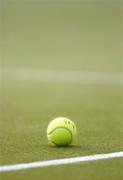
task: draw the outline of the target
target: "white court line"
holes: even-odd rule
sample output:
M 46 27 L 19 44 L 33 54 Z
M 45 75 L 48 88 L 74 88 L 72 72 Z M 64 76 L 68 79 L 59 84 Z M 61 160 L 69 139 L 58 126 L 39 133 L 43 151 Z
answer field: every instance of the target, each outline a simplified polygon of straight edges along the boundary
M 54 166 L 61 165 L 77 163 L 84 162 L 94 161 L 113 158 L 123 157 L 123 151 L 119 152 L 117 152 L 102 154 L 98 154 L 86 156 L 75 157 L 69 158 L 59 159 L 43 161 L 27 163 L 11 165 L 0 166 L 0 172 L 12 171 L 19 170 L 35 168 L 44 167 Z
M 45 82 L 68 83 L 88 84 L 123 84 L 123 74 L 121 73 L 111 73 L 93 72 L 88 72 L 76 71 L 64 70 L 66 71 L 58 70 L 48 70 L 38 69 L 20 68 L 13 68 L 1 67 L 0 70 L 0 79 L 10 79 L 14 80 L 31 81 L 38 81 Z

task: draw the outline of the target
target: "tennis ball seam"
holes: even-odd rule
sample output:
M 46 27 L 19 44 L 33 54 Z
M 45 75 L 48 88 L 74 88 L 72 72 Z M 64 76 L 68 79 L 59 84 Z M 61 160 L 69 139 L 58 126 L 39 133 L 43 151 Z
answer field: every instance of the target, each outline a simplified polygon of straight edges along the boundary
M 67 130 L 70 134 L 71 139 L 70 140 L 70 144 L 73 140 L 72 132 L 67 128 L 62 126 L 61 126 L 59 127 L 54 128 L 51 132 L 48 133 L 48 135 L 50 135 L 55 132 L 55 130 L 59 129 L 63 129 Z

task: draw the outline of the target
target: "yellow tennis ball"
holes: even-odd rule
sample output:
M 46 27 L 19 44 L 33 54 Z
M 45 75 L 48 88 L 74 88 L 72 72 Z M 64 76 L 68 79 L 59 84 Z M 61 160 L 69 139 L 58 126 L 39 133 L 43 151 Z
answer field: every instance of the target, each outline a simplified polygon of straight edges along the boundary
M 57 146 L 67 146 L 73 142 L 76 136 L 76 131 L 77 133 L 76 127 L 74 123 L 74 122 L 67 118 L 63 117 L 60 117 L 56 118 L 49 123 L 47 130 L 47 135 L 49 142 L 51 142 Z

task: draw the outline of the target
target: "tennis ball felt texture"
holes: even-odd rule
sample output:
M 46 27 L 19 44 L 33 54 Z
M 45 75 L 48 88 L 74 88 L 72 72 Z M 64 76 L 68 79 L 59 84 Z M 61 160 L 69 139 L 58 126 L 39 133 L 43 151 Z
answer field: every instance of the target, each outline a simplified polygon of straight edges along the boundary
M 67 146 L 72 143 L 75 139 L 76 135 L 76 127 L 74 123 L 74 122 L 67 118 L 63 117 L 59 117 L 57 118 L 56 118 L 49 123 L 47 130 L 47 135 L 49 142 L 51 142 L 57 146 Z

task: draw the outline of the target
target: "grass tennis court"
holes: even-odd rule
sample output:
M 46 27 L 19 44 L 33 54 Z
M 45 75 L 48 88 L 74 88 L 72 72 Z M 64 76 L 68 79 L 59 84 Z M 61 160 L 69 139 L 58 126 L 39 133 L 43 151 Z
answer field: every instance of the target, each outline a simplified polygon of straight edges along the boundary
M 83 1 L 75 2 L 61 2 L 37 1 L 5 0 L 2 5 L 0 26 L 2 27 L 1 36 L 2 42 L 0 48 L 1 55 L 0 68 L 0 166 L 14 164 L 40 161 L 45 160 L 75 157 L 112 152 L 123 151 L 123 83 L 106 83 L 102 77 L 102 83 L 87 82 L 63 81 L 48 81 L 44 79 L 40 80 L 33 79 L 34 73 L 30 79 L 23 78 L 23 72 L 13 79 L 9 71 L 3 74 L 2 68 L 15 69 L 17 73 L 22 69 L 25 71 L 41 72 L 46 70 L 47 73 L 56 72 L 75 72 L 85 72 L 89 73 L 93 72 L 97 74 L 104 73 L 107 77 L 111 75 L 123 74 L 122 30 L 123 6 L 121 2 L 85 3 Z M 97 180 L 115 179 L 119 180 L 123 178 L 123 158 L 115 158 L 99 161 L 64 165 L 52 167 L 39 168 L 26 170 L 7 172 L 0 172 L 0 180 L 9 180 L 20 179 L 27 180 L 40 179 L 45 180 L 50 179 L 79 180 L 83 179 L 88 180 L 92 179 Z M 47 126 L 50 121 L 57 116 L 66 116 L 76 123 L 78 134 L 76 143 L 68 147 L 57 148 L 51 145 L 47 142 L 46 131 Z

